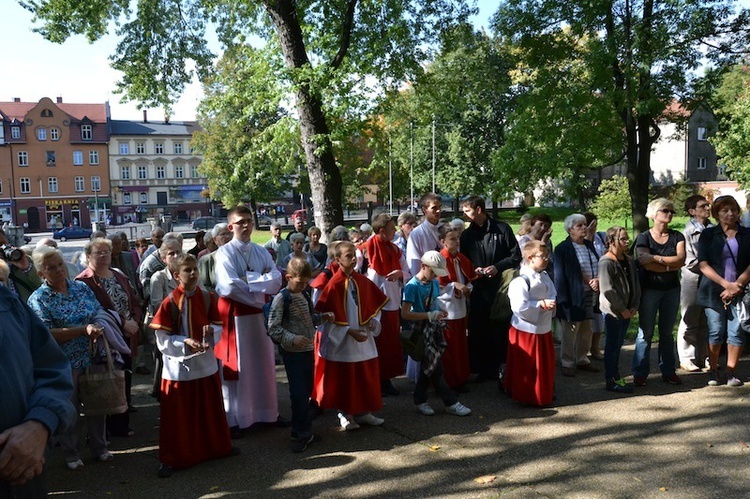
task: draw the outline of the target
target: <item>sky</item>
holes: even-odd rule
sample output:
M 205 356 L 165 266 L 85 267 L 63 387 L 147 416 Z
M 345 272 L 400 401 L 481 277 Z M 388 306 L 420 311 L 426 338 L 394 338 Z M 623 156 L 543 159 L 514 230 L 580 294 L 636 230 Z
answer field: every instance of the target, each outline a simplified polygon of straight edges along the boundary
M 136 103 L 120 103 L 121 96 L 114 93 L 121 74 L 110 67 L 109 56 L 113 54 L 118 40 L 114 34 L 106 36 L 90 45 L 83 36 L 74 36 L 62 44 L 54 44 L 43 39 L 41 35 L 33 32 L 32 14 L 20 6 L 17 0 L 0 0 L 0 18 L 2 18 L 4 46 L 2 61 L 6 70 L 5 77 L 0 80 L 0 101 L 11 101 L 16 97 L 25 102 L 36 102 L 45 96 L 54 100 L 58 97 L 69 103 L 93 103 L 109 101 L 112 119 L 137 120 L 142 119 L 142 111 L 137 109 Z M 187 87 L 179 102 L 174 105 L 171 121 L 186 121 L 195 119 L 195 112 L 202 95 L 201 86 L 196 82 Z M 498 5 L 497 0 L 478 0 L 479 13 L 473 20 L 477 28 L 489 26 L 489 19 Z M 160 109 L 148 109 L 149 120 L 164 118 L 164 111 Z

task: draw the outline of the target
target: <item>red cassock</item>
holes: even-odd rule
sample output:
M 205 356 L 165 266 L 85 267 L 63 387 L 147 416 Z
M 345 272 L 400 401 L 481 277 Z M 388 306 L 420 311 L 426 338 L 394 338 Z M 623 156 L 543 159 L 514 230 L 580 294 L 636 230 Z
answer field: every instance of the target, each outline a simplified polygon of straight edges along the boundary
M 470 376 L 470 371 L 467 330 L 467 317 L 446 320 L 446 326 L 445 337 L 447 345 L 442 357 L 446 382 L 451 387 L 457 387 L 467 382 Z M 453 282 L 468 283 L 478 278 L 471 261 L 465 255 L 458 253 L 452 255 L 445 248 L 440 252 L 446 259 L 449 275 L 438 279 L 441 287 Z M 460 271 L 462 279 L 458 280 Z
M 544 406 L 551 404 L 553 399 L 555 370 L 555 353 L 552 333 L 536 334 L 518 330 L 511 325 L 509 332 L 509 341 L 504 383 L 505 391 L 515 400 L 529 405 Z
M 217 370 L 210 375 L 196 379 L 182 380 L 162 379 L 160 401 L 159 457 L 161 462 L 176 469 L 187 468 L 207 460 L 229 456 L 231 452 L 231 438 L 223 405 L 221 383 Z M 166 298 L 155 315 L 151 327 L 165 331 L 171 335 L 178 334 L 181 330 L 182 310 L 188 306 L 189 329 L 191 338 L 202 341 L 202 326 L 208 324 L 221 324 L 215 296 L 209 294 L 210 304 L 206 305 L 204 293 L 197 291 L 191 296 L 186 296 L 181 285 Z M 200 362 L 216 363 L 214 356 L 209 352 L 201 356 Z M 188 363 L 199 360 L 194 357 L 183 362 Z M 173 320 L 176 316 L 177 324 Z
M 327 359 L 316 365 L 314 396 L 320 407 L 337 409 L 347 414 L 359 414 L 379 410 L 383 407 L 380 389 L 380 378 L 378 358 L 376 356 L 370 359 L 354 362 L 346 362 Z M 333 276 L 325 288 L 316 306 L 317 312 L 334 312 L 334 324 L 341 326 L 348 326 L 346 306 L 348 291 L 347 281 L 351 278 L 356 289 L 359 324 L 353 324 L 352 327 L 362 327 L 371 319 L 377 316 L 388 299 L 377 286 L 364 276 L 355 272 L 347 277 L 340 269 Z

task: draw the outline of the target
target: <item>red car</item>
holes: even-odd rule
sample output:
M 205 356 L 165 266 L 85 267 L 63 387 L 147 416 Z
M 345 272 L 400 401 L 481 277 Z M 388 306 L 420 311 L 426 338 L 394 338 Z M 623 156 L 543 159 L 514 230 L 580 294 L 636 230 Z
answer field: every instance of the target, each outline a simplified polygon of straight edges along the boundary
M 295 219 L 300 218 L 306 221 L 307 221 L 307 216 L 306 209 L 295 210 L 292 216 L 292 220 L 297 220 Z

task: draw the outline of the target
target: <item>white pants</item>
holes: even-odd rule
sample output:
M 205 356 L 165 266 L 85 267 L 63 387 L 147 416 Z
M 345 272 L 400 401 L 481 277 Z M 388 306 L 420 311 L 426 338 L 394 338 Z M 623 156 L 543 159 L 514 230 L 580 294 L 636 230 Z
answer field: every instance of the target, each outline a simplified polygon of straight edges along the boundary
M 591 324 L 591 319 L 578 322 L 568 322 L 560 319 L 561 355 L 561 363 L 563 367 L 569 368 L 573 368 L 577 365 L 585 365 L 591 363 L 587 356 L 591 346 L 592 331 Z

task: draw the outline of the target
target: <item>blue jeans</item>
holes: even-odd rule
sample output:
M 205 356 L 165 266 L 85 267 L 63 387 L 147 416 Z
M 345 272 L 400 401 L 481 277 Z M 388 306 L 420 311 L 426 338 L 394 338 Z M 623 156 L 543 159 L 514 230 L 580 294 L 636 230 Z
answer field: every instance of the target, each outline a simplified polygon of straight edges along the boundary
M 673 328 L 677 318 L 680 300 L 680 286 L 667 290 L 660 290 L 644 289 L 641 297 L 639 311 L 639 330 L 635 345 L 635 351 L 633 361 L 633 376 L 647 377 L 650 371 L 649 364 L 651 343 L 656 323 L 656 314 L 660 315 L 658 323 L 660 338 L 658 346 L 659 365 L 662 375 L 667 376 L 675 374 L 675 344 L 673 334 Z
M 705 307 L 705 315 L 707 320 L 708 334 L 708 343 L 712 345 L 720 345 L 726 342 L 729 346 L 744 347 L 745 333 L 740 327 L 740 321 L 737 312 L 736 300 L 726 309 Z
M 280 353 L 284 364 L 287 375 L 292 409 L 292 417 L 291 436 L 295 439 L 308 439 L 312 433 L 312 417 L 309 403 L 314 381 L 313 377 L 314 363 L 313 351 L 297 352 L 290 352 L 279 346 Z
M 621 350 L 630 322 L 630 319 L 617 318 L 607 313 L 604 317 L 605 330 L 604 369 L 605 380 L 608 382 L 613 379 L 617 380 L 621 378 L 619 370 L 619 362 Z

